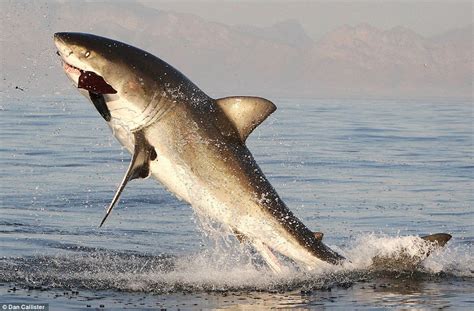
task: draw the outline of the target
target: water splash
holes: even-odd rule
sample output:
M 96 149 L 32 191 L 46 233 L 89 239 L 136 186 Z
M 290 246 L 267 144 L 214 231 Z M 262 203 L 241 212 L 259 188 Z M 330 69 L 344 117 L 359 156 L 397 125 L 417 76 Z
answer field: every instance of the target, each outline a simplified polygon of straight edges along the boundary
M 428 245 L 418 236 L 402 236 L 392 237 L 382 234 L 371 233 L 371 234 L 359 236 L 352 241 L 349 246 L 341 251 L 351 262 L 344 266 L 349 269 L 360 270 L 373 270 L 399 272 L 420 272 L 431 274 L 445 273 L 453 276 L 462 277 L 474 277 L 472 266 L 474 258 L 471 249 L 471 244 L 461 244 L 454 241 L 449 242 L 447 246 L 443 248 L 435 249 L 429 256 L 418 263 L 421 254 L 426 253 Z
M 335 266 L 325 271 L 307 272 L 292 266 L 285 273 L 278 275 L 271 273 L 252 249 L 244 246 L 236 248 L 233 242 L 214 244 L 196 253 L 180 257 L 165 255 L 155 255 L 127 252 L 114 252 L 101 249 L 76 249 L 69 253 L 61 252 L 54 256 L 36 256 L 17 258 L 5 257 L 0 259 L 0 280 L 32 287 L 62 288 L 105 289 L 123 291 L 164 293 L 183 292 L 262 291 L 318 290 L 338 286 L 347 286 L 355 282 L 380 277 L 397 278 L 473 278 L 473 258 L 470 245 L 452 243 L 445 248 L 437 251 L 413 270 L 371 270 L 371 257 L 385 255 L 395 256 L 402 249 L 415 254 L 419 246 L 418 237 L 388 237 L 383 235 L 371 234 L 353 239 L 346 248 L 338 250 L 350 259 L 350 263 L 340 266 Z

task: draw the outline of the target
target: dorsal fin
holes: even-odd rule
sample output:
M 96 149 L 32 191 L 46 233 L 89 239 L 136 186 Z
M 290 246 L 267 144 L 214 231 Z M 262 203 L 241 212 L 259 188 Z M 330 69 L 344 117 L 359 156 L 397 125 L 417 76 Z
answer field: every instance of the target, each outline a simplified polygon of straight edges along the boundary
M 109 215 L 113 208 L 117 202 L 123 190 L 129 181 L 134 179 L 141 178 L 145 178 L 149 177 L 150 173 L 150 162 L 156 159 L 157 155 L 154 147 L 149 144 L 145 137 L 143 131 L 139 131 L 134 133 L 135 142 L 134 146 L 134 150 L 131 161 L 126 173 L 113 198 L 102 221 L 98 227 L 101 227 Z
M 273 112 L 276 110 L 276 106 L 270 101 L 260 97 L 240 96 L 233 97 L 229 97 L 221 98 L 216 100 L 217 104 L 231 122 L 237 131 L 242 142 L 244 142 L 253 130 Z

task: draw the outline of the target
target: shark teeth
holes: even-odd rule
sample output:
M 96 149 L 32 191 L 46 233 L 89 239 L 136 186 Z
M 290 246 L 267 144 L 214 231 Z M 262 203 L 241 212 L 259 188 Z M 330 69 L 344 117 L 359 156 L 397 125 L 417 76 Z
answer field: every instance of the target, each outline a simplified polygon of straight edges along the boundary
M 63 67 L 65 71 L 69 74 L 75 74 L 79 76 L 77 83 L 77 87 L 80 88 L 85 89 L 96 94 L 115 94 L 118 92 L 114 88 L 105 81 L 102 77 L 91 71 L 86 71 L 74 66 L 69 64 L 63 60 Z
M 70 73 L 81 74 L 82 70 L 67 63 L 63 61 L 63 67 L 66 72 Z

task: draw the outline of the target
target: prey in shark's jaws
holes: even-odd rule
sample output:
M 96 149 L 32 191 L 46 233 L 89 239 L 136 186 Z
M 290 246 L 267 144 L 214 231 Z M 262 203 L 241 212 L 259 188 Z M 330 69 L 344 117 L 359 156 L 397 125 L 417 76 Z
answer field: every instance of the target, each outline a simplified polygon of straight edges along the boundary
M 106 121 L 110 121 L 111 117 L 110 113 L 104 99 L 103 94 L 116 94 L 117 92 L 113 87 L 108 84 L 103 78 L 92 71 L 86 71 L 72 65 L 65 61 L 64 60 L 63 65 L 64 70 L 70 79 L 75 82 L 78 88 L 82 89 L 87 90 L 90 98 L 95 107 Z M 69 53 L 68 56 L 71 56 L 70 51 L 66 50 L 62 53 Z M 63 58 L 63 54 L 58 51 L 57 54 Z M 91 54 L 88 54 L 83 57 L 87 57 Z
M 335 265 L 343 263 L 346 259 L 322 243 L 323 234 L 310 231 L 288 208 L 278 195 L 256 163 L 245 143 L 252 131 L 277 109 L 272 102 L 258 97 L 238 96 L 215 99 L 209 97 L 175 68 L 149 53 L 124 43 L 90 34 L 78 33 L 55 33 L 54 40 L 66 73 L 80 91 L 89 98 L 107 123 L 120 143 L 131 152 L 132 158 L 129 167 L 108 208 L 102 224 L 113 209 L 123 190 L 130 180 L 152 176 L 178 197 L 191 204 L 197 214 L 219 223 L 243 243 L 252 244 L 273 271 L 280 272 L 285 268 L 278 253 L 292 260 L 302 267 L 310 270 L 330 264 Z

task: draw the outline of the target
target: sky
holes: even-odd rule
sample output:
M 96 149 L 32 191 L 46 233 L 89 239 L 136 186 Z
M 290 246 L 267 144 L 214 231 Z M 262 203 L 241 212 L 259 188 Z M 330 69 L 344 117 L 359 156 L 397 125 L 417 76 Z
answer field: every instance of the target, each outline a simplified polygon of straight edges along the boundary
M 87 0 L 0 0 L 0 93 L 18 93 L 17 85 L 31 93 L 73 91 L 60 70 L 51 37 L 55 31 L 77 31 L 94 33 L 129 43 L 153 53 L 181 70 L 204 90 L 214 94 L 235 93 L 270 94 L 308 96 L 378 96 L 382 97 L 439 96 L 464 98 L 472 95 L 472 3 L 464 1 L 326 1 L 217 1 L 109 0 L 105 1 Z M 429 38 L 456 28 L 464 28 L 435 38 Z M 270 27 L 276 23 L 289 20 L 297 21 Z M 256 27 L 234 27 L 236 24 Z M 344 25 L 359 27 L 340 27 Z
M 153 8 L 197 15 L 207 20 L 233 25 L 239 24 L 261 26 L 268 26 L 280 21 L 290 19 L 298 20 L 310 36 L 317 40 L 330 31 L 344 24 L 355 25 L 362 23 L 367 23 L 382 29 L 389 29 L 401 25 L 409 28 L 424 36 L 432 36 L 456 28 L 460 28 L 472 23 L 473 6 L 471 1 L 457 1 L 453 0 L 435 1 L 421 1 L 417 0 L 407 1 L 291 1 L 225 1 L 181 1 L 141 0 L 137 2 Z

